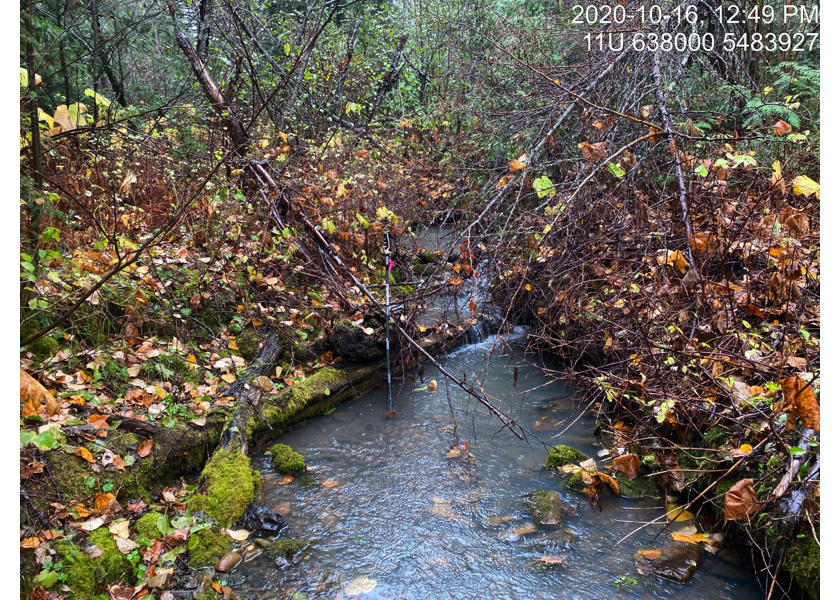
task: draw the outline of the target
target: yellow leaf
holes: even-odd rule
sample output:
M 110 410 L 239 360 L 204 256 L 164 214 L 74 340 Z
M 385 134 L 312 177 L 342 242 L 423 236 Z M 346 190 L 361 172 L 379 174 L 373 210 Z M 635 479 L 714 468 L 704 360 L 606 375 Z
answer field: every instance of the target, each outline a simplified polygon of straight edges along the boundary
M 794 194 L 809 197 L 812 195 L 816 195 L 817 199 L 820 199 L 820 184 L 814 181 L 808 177 L 803 175 L 799 175 L 792 182 L 792 189 Z
M 74 454 L 84 459 L 89 463 L 94 463 L 95 461 L 91 452 L 87 448 L 83 447 L 78 447 L 74 450 Z
M 109 525 L 108 529 L 111 534 L 123 539 L 129 538 L 129 521 L 126 519 L 121 519 L 123 520 L 113 522 Z
M 777 185 L 783 194 L 786 190 L 785 180 L 782 176 L 780 163 L 779 161 L 775 161 L 772 166 L 773 170 L 773 174 L 770 181 L 771 187 L 776 187 Z
M 20 548 L 26 548 L 30 549 L 37 548 L 41 543 L 39 537 L 29 537 L 20 542 Z
M 526 291 L 531 291 L 532 289 L 532 285 L 529 283 L 528 283 L 524 285 Z
M 749 444 L 744 444 L 740 446 L 740 451 L 744 454 L 748 454 L 753 449 L 751 445 Z
M 233 373 L 228 373 L 221 376 L 221 379 L 230 384 L 232 384 L 236 381 L 236 377 Z
M 681 508 L 681 507 L 673 505 L 669 505 L 668 509 L 667 516 L 669 520 L 678 522 L 687 521 L 694 519 L 694 515 L 688 511 Z
M 114 495 L 110 493 L 98 493 L 95 497 L 95 510 L 100 513 L 106 510 L 114 498 Z
M 281 480 L 277 481 L 279 485 L 285 485 L 292 482 L 295 478 L 291 475 L 287 475 L 289 474 L 283 476 Z
M 83 506 L 81 503 L 77 503 L 73 509 L 78 516 L 78 518 L 85 518 L 91 515 L 92 511 Z
M 670 534 L 674 540 L 696 544 L 705 543 L 709 541 L 708 535 L 701 533 L 697 533 L 690 535 L 683 535 L 675 532 Z

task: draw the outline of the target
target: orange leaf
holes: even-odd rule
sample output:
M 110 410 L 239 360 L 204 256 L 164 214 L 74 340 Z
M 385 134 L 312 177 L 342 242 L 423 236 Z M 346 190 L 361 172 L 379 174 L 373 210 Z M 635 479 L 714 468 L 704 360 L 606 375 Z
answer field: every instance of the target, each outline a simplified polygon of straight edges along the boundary
M 724 501 L 724 520 L 746 520 L 750 515 L 759 510 L 759 506 L 757 498 L 751 485 L 754 481 L 751 479 L 742 479 L 731 487 L 725 494 Z
M 780 120 L 775 123 L 774 128 L 774 134 L 778 136 L 785 135 L 792 131 L 792 127 L 786 121 Z
M 142 458 L 146 457 L 150 454 L 153 444 L 153 439 L 149 439 L 139 444 L 137 451 L 138 456 Z
M 124 462 L 122 458 L 118 456 L 115 456 L 112 462 L 114 466 L 117 470 L 125 471 Z
M 278 481 L 279 486 L 280 485 L 284 485 L 290 483 L 294 480 L 294 476 L 286 474 L 282 478 L 282 479 Z
M 329 481 L 324 481 L 322 485 L 325 487 L 330 488 L 336 487 L 340 484 L 336 481 L 332 480 L 327 480 Z
M 614 469 L 625 474 L 631 482 L 635 477 L 639 475 L 640 469 L 640 460 L 637 454 L 629 454 L 627 455 L 620 456 L 614 459 L 612 465 Z
M 620 495 L 619 487 L 615 479 L 607 474 L 598 472 L 597 474 L 601 481 L 608 484 L 613 491 L 616 495 Z
M 25 371 L 20 370 L 20 392 L 22 407 L 22 411 L 25 417 L 37 414 L 41 412 L 41 402 L 45 404 L 46 413 L 50 416 L 57 414 L 60 409 L 59 404 L 53 395 L 42 385 Z
M 475 312 L 477 308 L 477 305 L 473 298 L 470 298 L 469 303 L 468 302 L 469 307 L 472 312 Z
M 662 551 L 659 549 L 641 549 L 637 551 L 637 556 L 650 560 L 654 560 L 660 556 Z
M 29 537 L 20 542 L 20 547 L 23 548 L 33 549 L 39 546 L 41 542 L 38 537 Z
M 114 498 L 114 495 L 110 493 L 97 493 L 95 497 L 95 510 L 98 512 L 102 512 L 106 510 Z
M 566 558 L 560 557 L 544 556 L 539 558 L 540 561 L 547 564 L 559 564 L 564 562 Z
M 793 407 L 798 414 L 803 424 L 807 428 L 820 432 L 820 407 L 811 387 L 798 376 L 783 379 L 781 383 L 785 400 L 788 407 Z
M 81 457 L 85 460 L 90 463 L 95 463 L 94 459 L 91 452 L 85 447 L 75 447 L 74 454 Z
M 94 429 L 108 429 L 107 419 L 109 415 L 92 414 L 88 419 L 88 423 L 94 427 Z
M 525 169 L 528 156 L 529 154 L 525 153 L 516 159 L 510 161 L 509 165 L 510 171 L 514 172 L 519 171 Z

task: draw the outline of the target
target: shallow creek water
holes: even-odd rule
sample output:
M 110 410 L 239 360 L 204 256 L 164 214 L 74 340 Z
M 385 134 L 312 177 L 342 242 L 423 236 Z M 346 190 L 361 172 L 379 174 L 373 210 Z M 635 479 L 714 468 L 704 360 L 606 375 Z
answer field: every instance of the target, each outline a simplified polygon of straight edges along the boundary
M 540 443 L 520 441 L 465 395 L 449 385 L 460 441 L 468 439 L 474 465 L 464 458 L 446 458 L 455 437 L 443 378 L 428 366 L 426 380 L 437 379 L 437 391 L 413 391 L 424 384 L 408 382 L 395 397 L 398 418 L 382 419 L 387 407 L 384 389 L 371 393 L 276 439 L 303 453 L 310 472 L 285 485 L 262 453 L 252 458 L 264 477 L 263 504 L 285 514 L 291 530 L 285 537 L 309 537 L 313 542 L 294 565 L 279 570 L 267 555 L 258 556 L 226 575 L 234 590 L 248 598 L 490 598 L 494 599 L 601 598 L 757 599 L 762 597 L 747 570 L 708 554 L 690 584 L 682 585 L 636 573 L 634 551 L 648 543 L 661 526 L 648 526 L 621 544 L 616 543 L 641 524 L 663 514 L 661 500 L 624 500 L 604 491 L 601 512 L 580 494 L 565 489 L 565 476 L 544 469 L 545 452 Z M 593 444 L 594 415 L 584 412 L 562 437 L 557 434 L 580 415 L 572 394 L 558 384 L 544 385 L 544 378 L 519 355 L 500 356 L 498 347 L 486 370 L 492 340 L 458 349 L 441 361 L 453 373 L 483 373 L 486 392 L 503 400 L 503 408 L 549 444 L 565 443 L 594 456 L 601 447 Z M 539 489 L 558 491 L 569 510 L 562 530 L 534 528 L 521 496 Z M 563 557 L 563 564 L 543 564 L 540 556 Z M 669 536 L 666 532 L 651 547 L 661 547 Z M 518 383 L 513 389 L 513 367 L 518 365 Z M 623 575 L 627 585 L 616 586 Z

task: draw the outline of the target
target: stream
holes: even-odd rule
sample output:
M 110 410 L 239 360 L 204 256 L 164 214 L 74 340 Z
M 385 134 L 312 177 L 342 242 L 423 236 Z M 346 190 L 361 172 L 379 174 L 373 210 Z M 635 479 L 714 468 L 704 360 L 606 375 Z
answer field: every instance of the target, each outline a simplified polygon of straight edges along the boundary
M 591 507 L 585 495 L 564 489 L 567 476 L 544 469 L 545 451 L 538 441 L 522 442 L 455 386 L 448 386 L 461 445 L 467 439 L 474 464 L 464 457 L 446 458 L 454 442 L 453 421 L 444 380 L 429 364 L 425 381 L 437 379 L 437 391 L 422 390 L 419 379 L 394 390 L 397 418 L 383 419 L 387 406 L 384 388 L 373 392 L 276 439 L 304 455 L 309 471 L 288 483 L 272 469 L 267 455 L 255 454 L 251 460 L 263 475 L 263 504 L 284 515 L 291 528 L 284 536 L 313 540 L 292 565 L 280 570 L 265 553 L 220 576 L 245 598 L 505 598 L 657 598 L 757 600 L 763 598 L 748 569 L 707 553 L 694 578 L 685 586 L 637 572 L 633 554 L 650 541 L 663 525 L 649 525 L 619 545 L 620 538 L 663 513 L 662 500 L 625 500 L 604 490 L 601 509 Z M 440 359 L 449 372 L 483 375 L 486 393 L 502 400 L 502 408 L 547 443 L 573 445 L 594 457 L 601 446 L 593 443 L 594 413 L 580 413 L 572 393 L 557 383 L 549 385 L 514 341 L 513 354 L 503 355 L 498 344 L 488 365 L 487 356 L 494 339 L 459 348 Z M 558 491 L 568 511 L 563 528 L 535 528 L 521 496 L 539 489 Z M 543 555 L 563 559 L 558 565 L 541 562 Z M 657 548 L 667 543 L 667 531 L 650 547 Z M 514 390 L 513 370 L 516 365 L 519 377 Z

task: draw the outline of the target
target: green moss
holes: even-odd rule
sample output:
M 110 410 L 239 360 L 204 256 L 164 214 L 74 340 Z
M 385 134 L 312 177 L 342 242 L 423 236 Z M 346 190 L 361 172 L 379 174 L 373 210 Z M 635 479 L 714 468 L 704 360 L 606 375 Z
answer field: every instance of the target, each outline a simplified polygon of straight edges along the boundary
M 559 445 L 554 447 L 550 450 L 545 462 L 546 467 L 551 471 L 566 464 L 576 464 L 587 460 L 588 456 L 578 449 L 564 445 Z
M 57 340 L 49 336 L 44 337 L 25 348 L 39 361 L 51 357 L 57 352 L 59 345 Z M 20 337 L 23 339 L 37 333 L 42 328 L 35 318 L 26 324 L 20 331 Z
M 289 446 L 282 444 L 277 444 L 268 451 L 271 458 L 273 467 L 280 472 L 295 475 L 305 472 L 306 466 L 303 457 Z
M 538 490 L 532 494 L 526 503 L 530 507 L 532 517 L 537 524 L 544 525 L 562 525 L 564 518 L 564 511 L 561 500 L 558 493 L 554 491 Z
M 115 582 L 120 580 L 131 574 L 132 570 L 132 565 L 125 556 L 119 550 L 112 536 L 106 528 L 102 527 L 92 532 L 89 536 L 89 542 L 103 551 L 103 555 L 96 559 L 104 570 L 105 576 L 108 582 Z
M 150 511 L 137 520 L 134 525 L 135 530 L 139 536 L 149 540 L 161 539 L 162 535 L 157 526 L 157 519 L 164 515 L 157 511 Z
M 335 405 L 338 401 L 335 396 L 325 394 L 326 390 L 334 391 L 346 384 L 346 376 L 343 371 L 330 367 L 324 367 L 302 381 L 285 390 L 281 394 L 266 401 L 261 405 L 264 417 L 275 430 L 282 429 L 290 423 L 320 414 L 329 407 Z M 266 429 L 265 422 L 261 419 L 250 419 L 247 424 L 248 433 L 252 438 L 256 432 Z
M 820 598 L 820 548 L 810 531 L 803 540 L 788 550 L 784 560 L 784 567 L 792 576 L 801 589 L 813 599 Z
M 241 519 L 247 506 L 254 498 L 255 487 L 253 474 L 248 457 L 238 452 L 221 450 L 215 453 L 205 466 L 201 476 L 204 493 L 194 496 L 190 502 L 191 509 L 203 511 L 219 523 L 225 525 L 237 522 Z
M 711 446 L 717 448 L 719 447 L 727 441 L 729 436 L 721 426 L 716 425 L 703 435 L 706 442 Z
M 193 383 L 195 385 L 199 384 L 203 377 L 200 369 L 194 369 L 181 357 L 177 355 L 171 354 L 169 355 L 161 355 L 158 361 L 163 368 L 169 370 L 180 381 Z
M 567 489 L 579 492 L 583 492 L 584 485 L 581 472 L 576 472 L 571 475 L 566 484 Z
M 257 334 L 253 329 L 249 329 L 237 337 L 236 343 L 239 355 L 244 359 L 249 362 L 253 361 L 259 351 L 260 340 Z
M 193 600 L 216 600 L 222 597 L 222 595 L 217 593 L 210 586 L 206 590 L 202 591 L 195 592 L 192 596 Z
M 295 555 L 309 545 L 310 540 L 305 538 L 299 539 L 293 538 L 295 539 L 282 539 L 275 542 L 269 547 L 269 553 L 272 558 L 282 557 L 287 560 L 291 561 Z
M 657 497 L 657 484 L 652 478 L 641 474 L 636 477 L 631 481 L 624 473 L 618 472 L 615 477 L 619 487 L 620 495 L 626 498 L 637 499 L 647 497 Z
M 199 568 L 214 565 L 218 559 L 220 557 L 230 550 L 233 542 L 229 536 L 208 529 L 204 529 L 192 534 L 198 538 L 197 545 L 192 548 L 189 552 L 189 565 L 194 568 Z
M 55 544 L 55 548 L 62 564 L 63 570 L 67 577 L 65 584 L 72 590 L 68 597 L 80 600 L 88 600 L 94 596 L 100 583 L 101 576 L 105 573 L 98 566 L 94 560 L 89 558 L 82 550 L 68 540 L 61 540 Z

